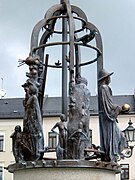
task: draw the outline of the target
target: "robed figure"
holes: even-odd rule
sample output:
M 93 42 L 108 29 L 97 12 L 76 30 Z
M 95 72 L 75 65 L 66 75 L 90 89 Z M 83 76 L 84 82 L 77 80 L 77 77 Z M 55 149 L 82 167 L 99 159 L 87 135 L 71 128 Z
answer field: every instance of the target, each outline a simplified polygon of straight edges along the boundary
M 28 81 L 22 86 L 25 87 L 26 94 L 24 106 L 25 106 L 25 114 L 23 124 L 23 142 L 26 148 L 24 148 L 28 151 L 24 151 L 24 160 L 28 161 L 29 160 L 38 160 L 42 159 L 44 148 L 44 141 L 42 125 L 42 120 L 41 113 L 40 109 L 37 95 L 38 93 L 38 89 L 36 85 L 30 80 L 26 80 Z
M 110 76 L 114 73 L 108 73 L 106 70 L 102 69 L 99 74 L 99 78 L 98 80 L 100 85 L 99 89 L 99 93 L 100 117 L 99 122 L 100 120 L 100 136 L 101 150 L 105 152 L 105 154 L 102 158 L 103 161 L 112 162 L 117 162 L 118 157 L 121 156 L 122 158 L 122 151 L 124 147 L 125 140 L 123 135 L 121 131 L 118 126 L 118 121 L 117 119 L 118 115 L 121 111 L 121 107 L 117 105 L 114 104 L 112 98 L 112 91 L 110 87 L 109 86 L 110 80 Z

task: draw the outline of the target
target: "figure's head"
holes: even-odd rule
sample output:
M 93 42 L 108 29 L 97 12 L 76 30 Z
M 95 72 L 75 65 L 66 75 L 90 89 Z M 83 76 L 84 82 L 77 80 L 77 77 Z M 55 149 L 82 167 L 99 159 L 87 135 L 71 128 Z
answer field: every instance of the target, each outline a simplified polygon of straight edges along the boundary
M 27 82 L 29 90 L 29 94 L 37 95 L 38 93 L 38 89 L 40 85 L 38 82 L 30 79 L 28 79 Z
M 111 80 L 110 76 L 109 76 L 105 78 L 105 83 L 108 85 L 111 81 Z
M 98 82 L 102 82 L 105 81 L 107 85 L 108 84 L 110 83 L 110 77 L 113 73 L 114 72 L 110 73 L 109 73 L 104 69 L 102 69 L 99 73 L 99 75 Z
M 66 121 L 66 118 L 64 114 L 62 114 L 61 113 L 60 118 L 62 122 Z
M 15 132 L 21 132 L 21 126 L 20 127 L 19 125 L 15 126 L 15 130 L 14 128 Z
M 24 88 L 25 92 L 29 91 L 28 90 L 28 85 L 27 81 L 21 86 Z

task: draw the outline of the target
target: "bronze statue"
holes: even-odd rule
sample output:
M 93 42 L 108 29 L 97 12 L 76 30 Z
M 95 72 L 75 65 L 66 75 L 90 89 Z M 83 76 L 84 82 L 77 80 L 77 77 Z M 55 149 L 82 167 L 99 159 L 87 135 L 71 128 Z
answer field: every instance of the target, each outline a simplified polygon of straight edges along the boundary
M 37 56 L 30 56 L 25 60 L 22 61 L 22 64 L 25 63 L 29 66 L 29 72 L 25 73 L 28 78 L 24 84 L 21 86 L 24 88 L 25 92 L 25 98 L 23 102 L 24 108 L 25 108 L 25 112 L 23 120 L 23 128 L 22 132 L 20 131 L 15 131 L 14 135 L 11 136 L 13 140 L 13 150 L 16 162 L 17 162 L 21 161 L 17 159 L 16 151 L 19 155 L 18 159 L 19 158 L 23 159 L 24 161 L 37 160 L 42 160 L 45 149 L 44 151 L 44 139 L 42 125 L 42 117 L 41 110 L 38 97 L 40 84 L 38 81 L 38 71 L 40 64 L 40 60 L 39 56 L 35 55 Z
M 14 133 L 9 137 L 12 138 L 12 148 L 13 154 L 15 158 L 15 161 L 18 163 L 22 163 L 23 161 L 23 151 L 22 153 L 23 148 L 21 147 L 23 147 L 22 138 L 21 126 L 17 125 L 14 130 L 15 130 Z
M 88 89 L 87 88 L 87 81 L 84 77 L 78 76 L 75 83 L 70 83 L 70 95 L 69 114 L 68 131 L 67 155 L 69 159 L 84 159 L 84 149 L 90 146 L 89 128 L 90 110 L 90 93 Z
M 23 123 L 23 132 L 25 137 L 25 135 L 28 136 L 29 134 L 30 138 L 30 142 L 31 142 L 29 145 L 32 153 L 33 151 L 34 155 L 34 159 L 41 159 L 41 152 L 43 151 L 44 147 L 43 131 L 42 128 L 42 119 L 39 105 L 37 97 L 38 89 L 36 85 L 30 80 L 27 81 L 29 89 L 29 91 L 28 89 L 29 95 L 26 104 L 26 108 L 25 115 Z
M 64 123 L 66 122 L 66 118 L 64 114 L 62 114 L 61 113 L 60 118 L 61 121 L 56 123 L 52 129 L 50 130 L 54 132 L 55 132 L 55 128 L 58 128 L 59 132 L 59 142 L 57 148 L 57 155 L 58 159 L 62 159 L 65 158 L 66 154 L 67 139 L 67 128 L 65 124 Z
M 100 136 L 101 150 L 105 152 L 105 154 L 102 158 L 103 161 L 113 162 L 117 162 L 118 156 L 122 156 L 122 151 L 124 147 L 124 137 L 117 124 L 118 124 L 118 120 L 117 119 L 118 115 L 121 111 L 121 107 L 117 105 L 114 104 L 112 98 L 112 91 L 110 87 L 109 86 L 110 80 L 110 76 L 114 73 L 108 73 L 106 70 L 102 69 L 99 73 L 99 78 L 98 80 L 100 85 L 99 87 L 100 107 L 101 111 L 99 112 L 100 114 Z

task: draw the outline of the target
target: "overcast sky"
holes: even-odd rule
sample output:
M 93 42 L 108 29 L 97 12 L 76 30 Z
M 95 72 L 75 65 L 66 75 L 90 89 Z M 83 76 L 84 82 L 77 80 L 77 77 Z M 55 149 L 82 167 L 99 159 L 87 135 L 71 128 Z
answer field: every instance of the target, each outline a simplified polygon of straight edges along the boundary
M 101 0 L 103 1 L 95 0 L 92 1 L 88 0 L 71 0 L 70 3 L 79 7 L 85 12 L 87 16 L 89 21 L 96 25 L 101 33 L 103 42 L 104 52 L 103 50 L 104 58 L 104 67 L 110 72 L 114 71 L 114 75 L 112 77 L 111 87 L 114 95 L 124 95 L 133 94 L 135 89 L 135 0 Z M 18 59 L 24 59 L 28 57 L 29 51 L 31 33 L 33 28 L 39 20 L 43 19 L 45 13 L 52 5 L 61 3 L 57 0 L 40 0 L 36 1 L 32 0 L 0 0 L 0 56 L 1 60 L 0 71 L 0 89 L 4 88 L 7 93 L 5 97 L 24 97 L 24 92 L 21 86 L 26 80 L 26 72 L 28 71 L 27 66 L 23 66 L 18 69 Z M 59 87 L 60 73 L 54 71 L 53 73 L 49 71 L 47 82 L 46 94 L 50 96 L 59 96 L 61 91 L 61 87 Z M 96 95 L 96 64 L 84 68 L 83 74 L 88 80 L 89 85 L 88 87 L 92 95 Z M 2 86 L 2 82 L 1 78 L 3 78 L 3 87 Z

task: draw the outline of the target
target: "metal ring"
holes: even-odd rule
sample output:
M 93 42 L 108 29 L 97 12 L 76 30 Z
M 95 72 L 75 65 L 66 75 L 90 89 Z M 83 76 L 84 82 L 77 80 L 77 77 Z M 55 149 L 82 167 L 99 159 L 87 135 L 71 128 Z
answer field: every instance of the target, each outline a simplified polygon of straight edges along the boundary
M 103 53 L 96 47 L 88 44 L 78 43 L 80 42 L 74 42 L 75 45 L 80 45 L 81 46 L 88 47 L 97 51 L 97 53 L 98 53 L 96 58 L 92 60 L 90 60 L 84 63 L 80 63 L 79 66 L 83 66 L 91 64 L 97 61 L 99 56 Z M 35 48 L 32 49 L 33 53 L 37 50 L 41 48 L 46 47 L 57 45 L 61 45 L 70 44 L 70 42 L 55 42 L 51 43 L 43 44 Z M 62 68 L 62 66 L 51 65 L 47 65 L 47 67 L 56 68 Z M 46 65 L 44 64 L 43 64 L 44 66 Z M 76 65 L 73 66 L 76 67 Z
M 99 56 L 98 57 L 92 60 L 90 60 L 84 63 L 80 63 L 79 65 L 80 67 L 83 66 L 91 64 L 96 62 L 97 61 Z M 55 68 L 62 68 L 62 66 L 50 65 L 46 65 L 48 66 L 46 67 Z M 45 64 L 42 65 L 46 66 Z M 76 65 L 73 66 L 76 67 Z M 69 69 L 69 66 L 68 67 Z
M 32 51 L 33 53 L 37 50 L 41 48 L 46 47 L 57 45 L 63 45 L 70 44 L 70 42 L 55 42 L 51 43 L 43 44 L 37 47 L 33 47 Z M 96 47 L 88 44 L 78 43 L 80 42 L 74 42 L 74 44 L 82 46 L 85 46 L 95 50 L 99 53 L 97 54 L 102 54 L 102 52 L 100 51 L 101 50 Z
M 68 18 L 68 16 L 66 15 L 62 15 L 64 16 L 54 16 L 48 19 L 47 19 L 45 27 L 46 30 L 51 31 L 51 29 L 49 29 L 49 24 L 50 26 L 49 21 L 56 19 L 64 18 Z M 82 22 L 82 23 L 86 24 L 86 22 L 83 18 L 79 17 L 77 17 L 73 16 L 74 19 L 81 20 Z M 76 33 L 80 32 L 84 30 L 84 28 L 81 28 L 74 31 Z M 53 33 L 62 34 L 62 31 L 53 31 Z M 68 32 L 67 32 L 68 34 L 70 33 Z M 48 27 L 47 28 L 47 26 L 48 26 Z

